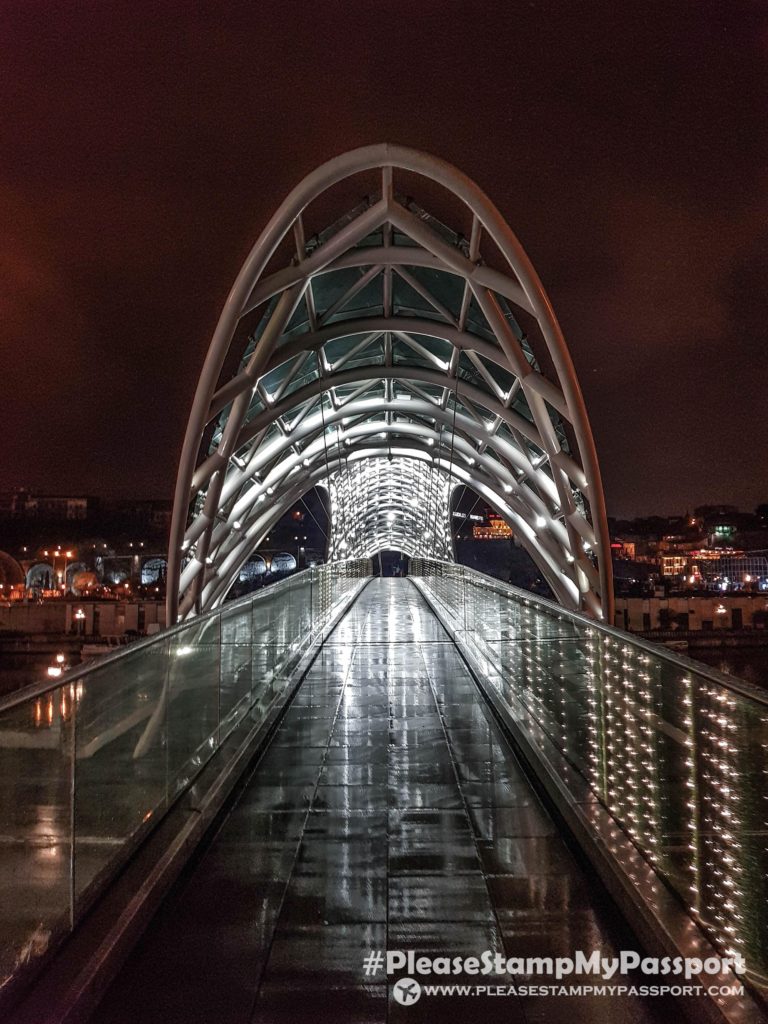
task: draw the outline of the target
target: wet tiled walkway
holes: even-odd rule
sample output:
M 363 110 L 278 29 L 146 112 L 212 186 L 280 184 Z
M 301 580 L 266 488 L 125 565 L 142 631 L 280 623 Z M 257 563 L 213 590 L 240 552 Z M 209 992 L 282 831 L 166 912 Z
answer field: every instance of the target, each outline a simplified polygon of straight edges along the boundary
M 661 1009 L 626 998 L 425 997 L 407 1008 L 395 1002 L 382 974 L 366 978 L 362 961 L 368 950 L 411 950 L 434 955 L 477 955 L 488 949 L 512 956 L 564 956 L 600 948 L 606 956 L 627 942 L 540 804 L 446 634 L 409 580 L 373 580 L 322 649 L 269 747 L 212 842 L 185 875 L 106 996 L 95 1018 L 100 1024 L 252 1024 L 332 1020 L 336 1024 L 433 1020 L 499 1021 L 640 1022 L 670 1018 Z

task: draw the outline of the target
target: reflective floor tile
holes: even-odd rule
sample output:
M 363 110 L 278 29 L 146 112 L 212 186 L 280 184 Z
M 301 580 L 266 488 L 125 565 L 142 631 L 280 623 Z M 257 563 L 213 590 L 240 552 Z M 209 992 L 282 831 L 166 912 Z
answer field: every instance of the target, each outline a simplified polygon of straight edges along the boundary
M 477 839 L 477 849 L 485 873 L 491 875 L 515 875 L 525 877 L 535 874 L 543 875 L 568 873 L 578 871 L 576 863 L 560 836 L 556 835 L 536 836 L 498 837 L 492 840 Z
M 319 880 L 317 884 L 322 885 L 323 878 L 331 880 L 336 876 L 342 874 L 365 874 L 373 876 L 386 876 L 387 868 L 387 845 L 379 838 L 361 837 L 341 839 L 333 839 L 326 836 L 320 839 L 307 833 L 298 850 L 294 870 L 295 874 L 311 876 Z
M 348 762 L 332 762 L 324 765 L 320 774 L 319 786 L 346 786 L 353 785 L 386 786 L 387 782 L 388 770 L 386 763 L 368 764 L 352 764 Z
M 391 876 L 389 880 L 389 918 L 391 922 L 416 921 L 448 921 L 459 920 L 488 922 L 495 920 L 484 877 L 479 872 L 475 875 L 436 876 L 430 875 L 417 876 L 413 875 Z
M 388 817 L 388 828 L 391 839 L 401 841 L 411 839 L 439 842 L 460 840 L 472 842 L 472 833 L 464 810 L 418 809 L 390 809 Z
M 391 808 L 418 809 L 430 809 L 461 810 L 463 805 L 460 792 L 455 782 L 446 784 L 413 782 L 409 780 L 403 782 L 397 781 L 390 785 L 389 796 L 389 804 Z
M 502 837 L 556 835 L 557 829 L 552 819 L 537 807 L 469 807 L 469 814 L 474 832 L 480 838 L 492 840 Z
M 291 985 L 283 987 L 267 984 L 261 988 L 250 1024 L 343 1024 L 387 1024 L 387 994 L 385 985 L 371 985 L 352 988 L 330 988 L 321 984 L 314 989 L 306 987 L 299 992 Z
M 318 926 L 312 929 L 277 928 L 262 983 L 268 985 L 290 986 L 296 989 L 324 987 L 332 988 L 365 985 L 367 980 L 363 965 L 364 956 L 371 950 L 384 949 L 386 945 L 386 925 L 382 923 L 357 923 L 353 924 Z
M 312 802 L 313 809 L 337 812 L 353 811 L 374 812 L 386 810 L 387 804 L 387 794 L 384 787 L 348 785 L 325 785 L 317 789 Z
M 487 950 L 493 954 L 505 952 L 501 934 L 494 921 L 481 922 L 461 920 L 441 921 L 414 920 L 391 922 L 388 929 L 387 950 L 413 951 L 418 955 L 439 956 L 479 956 Z
M 318 836 L 333 840 L 348 838 L 373 838 L 386 842 L 387 817 L 386 813 L 374 812 L 370 813 L 358 812 L 340 813 L 340 812 L 312 809 L 308 816 L 304 833 L 305 837 Z
M 391 875 L 404 874 L 452 874 L 477 873 L 479 865 L 478 857 L 474 844 L 470 842 L 453 842 L 444 840 L 427 842 L 416 839 L 409 841 L 390 839 L 389 850 L 389 871 Z
M 387 922 L 387 880 L 385 870 L 378 877 L 372 872 L 358 871 L 354 873 L 331 873 L 319 879 L 317 875 L 294 875 L 289 883 L 280 912 L 280 928 L 299 929 L 364 922 Z

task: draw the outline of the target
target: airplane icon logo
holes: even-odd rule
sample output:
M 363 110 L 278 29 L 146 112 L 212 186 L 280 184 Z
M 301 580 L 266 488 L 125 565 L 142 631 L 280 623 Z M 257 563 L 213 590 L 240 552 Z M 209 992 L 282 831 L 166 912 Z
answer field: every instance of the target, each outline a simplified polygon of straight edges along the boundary
M 413 1005 L 420 998 L 421 992 L 421 986 L 416 980 L 409 978 L 401 978 L 393 985 L 393 996 L 398 1003 L 405 1006 Z

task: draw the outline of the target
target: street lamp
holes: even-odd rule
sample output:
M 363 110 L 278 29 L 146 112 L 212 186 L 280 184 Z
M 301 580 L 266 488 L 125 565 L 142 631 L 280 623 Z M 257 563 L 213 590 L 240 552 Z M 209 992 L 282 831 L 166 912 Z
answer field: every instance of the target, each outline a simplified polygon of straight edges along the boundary
M 59 544 L 54 552 L 53 548 L 49 551 L 44 549 L 44 555 L 47 559 L 50 556 L 52 573 L 53 578 L 51 582 L 53 589 L 62 589 L 66 591 L 66 576 L 67 570 L 74 553 L 70 550 L 62 552 Z M 64 567 L 63 574 L 57 576 L 56 565 L 56 559 L 60 556 L 64 558 Z
M 294 540 L 297 545 L 297 557 L 296 562 L 297 572 L 300 568 L 300 563 L 301 553 L 304 549 L 304 545 L 300 545 L 299 542 L 300 539 L 298 535 L 294 535 Z M 305 542 L 307 538 L 304 534 L 302 538 Z
M 73 557 L 73 551 L 69 550 L 63 553 L 64 559 L 64 568 L 62 580 L 62 588 L 66 594 L 67 586 L 67 571 Z

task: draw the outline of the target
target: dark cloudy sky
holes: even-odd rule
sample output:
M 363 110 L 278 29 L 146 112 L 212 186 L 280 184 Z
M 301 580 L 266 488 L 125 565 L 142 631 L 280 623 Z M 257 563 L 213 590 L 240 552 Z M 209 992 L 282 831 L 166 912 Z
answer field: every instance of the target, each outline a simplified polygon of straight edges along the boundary
M 768 87 L 768 4 L 740 0 L 588 3 L 502 0 L 253 0 L 249 4 L 7 0 L 0 10 L 0 411 L 4 428 L 0 488 L 26 484 L 56 491 L 171 496 L 186 416 L 206 347 L 228 288 L 255 237 L 285 193 L 316 164 L 355 145 L 388 140 L 429 150 L 458 165 L 489 192 L 527 248 L 555 304 L 585 393 L 602 464 L 609 514 L 673 511 L 711 500 L 750 506 L 768 499 L 768 300 Z

